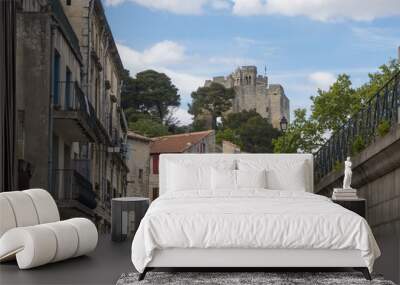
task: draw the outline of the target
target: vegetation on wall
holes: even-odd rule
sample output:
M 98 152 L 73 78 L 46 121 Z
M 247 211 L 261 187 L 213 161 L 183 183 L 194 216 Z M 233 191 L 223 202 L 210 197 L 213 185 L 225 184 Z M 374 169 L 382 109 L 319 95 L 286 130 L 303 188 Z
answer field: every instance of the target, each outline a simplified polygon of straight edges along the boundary
M 364 140 L 361 136 L 356 136 L 353 141 L 352 143 L 351 150 L 351 154 L 354 155 L 360 153 L 366 146 Z
M 382 137 L 386 135 L 389 131 L 390 129 L 390 125 L 389 121 L 385 120 L 382 120 L 377 127 L 377 131 L 379 136 Z

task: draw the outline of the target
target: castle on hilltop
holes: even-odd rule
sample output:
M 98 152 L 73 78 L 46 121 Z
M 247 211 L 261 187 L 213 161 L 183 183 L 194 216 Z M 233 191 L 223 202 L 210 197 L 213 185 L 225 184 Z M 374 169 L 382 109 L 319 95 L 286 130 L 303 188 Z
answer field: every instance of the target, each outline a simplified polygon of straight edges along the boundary
M 209 86 L 214 82 L 222 84 L 227 88 L 234 88 L 235 92 L 235 97 L 232 103 L 232 108 L 228 112 L 239 112 L 245 110 L 256 110 L 262 117 L 267 118 L 275 128 L 280 128 L 280 122 L 283 116 L 290 122 L 290 115 L 289 100 L 286 96 L 282 85 L 278 84 L 269 84 L 267 76 L 258 75 L 256 66 L 243 66 L 238 68 L 232 73 L 226 77 L 222 76 L 215 77 L 211 80 L 206 80 L 205 86 Z

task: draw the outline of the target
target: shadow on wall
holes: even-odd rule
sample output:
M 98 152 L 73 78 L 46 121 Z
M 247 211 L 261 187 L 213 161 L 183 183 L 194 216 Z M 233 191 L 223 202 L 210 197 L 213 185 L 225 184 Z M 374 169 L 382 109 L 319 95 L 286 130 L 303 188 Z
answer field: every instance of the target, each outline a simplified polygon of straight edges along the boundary
M 400 235 L 374 235 L 377 241 L 381 251 L 381 256 L 376 261 L 374 268 L 374 272 L 384 275 L 385 279 L 391 280 L 397 284 L 400 284 Z

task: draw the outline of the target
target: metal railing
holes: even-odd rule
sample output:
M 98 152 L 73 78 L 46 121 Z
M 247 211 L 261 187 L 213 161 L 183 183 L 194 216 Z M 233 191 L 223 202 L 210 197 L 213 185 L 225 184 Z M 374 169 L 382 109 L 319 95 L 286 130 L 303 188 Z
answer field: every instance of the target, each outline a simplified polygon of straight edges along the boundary
M 55 169 L 54 172 L 54 179 L 53 177 L 54 184 L 54 195 L 56 200 L 63 201 L 68 201 L 75 200 L 86 206 L 91 209 L 95 209 L 97 205 L 95 192 L 94 194 L 93 190 L 92 185 L 89 180 L 88 180 L 74 169 Z
M 101 123 L 97 117 L 96 112 L 93 106 L 86 96 L 83 92 L 77 81 L 58 81 L 56 91 L 54 95 L 54 108 L 58 110 L 69 111 L 74 111 L 79 112 L 86 121 L 90 128 L 100 140 L 103 136 L 100 129 Z
M 87 159 L 73 159 L 72 161 L 73 169 L 75 169 L 78 173 L 84 177 L 89 181 L 91 181 L 90 177 L 91 175 L 91 160 Z
M 341 166 L 341 162 L 345 160 L 347 156 L 355 155 L 374 141 L 378 134 L 388 132 L 392 126 L 398 124 L 399 117 L 400 97 L 400 73 L 398 73 L 393 77 L 371 98 L 363 105 L 362 109 L 351 117 L 339 130 L 332 134 L 330 138 L 325 143 L 314 155 L 314 174 L 315 182 L 317 182 L 323 177 L 336 168 Z

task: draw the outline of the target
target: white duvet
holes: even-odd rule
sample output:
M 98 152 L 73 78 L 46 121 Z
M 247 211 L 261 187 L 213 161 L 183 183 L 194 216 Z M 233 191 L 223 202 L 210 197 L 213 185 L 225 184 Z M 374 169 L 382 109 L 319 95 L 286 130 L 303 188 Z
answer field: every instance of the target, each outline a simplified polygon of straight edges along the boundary
M 132 261 L 136 269 L 141 273 L 152 258 L 155 249 L 176 248 L 240 248 L 341 249 L 359 249 L 367 266 L 372 273 L 373 261 L 380 256 L 380 252 L 369 226 L 362 217 L 332 202 L 326 197 L 305 192 L 249 189 L 248 191 L 220 192 L 218 196 L 194 191 L 174 192 L 164 194 L 153 202 L 141 222 L 132 244 Z

